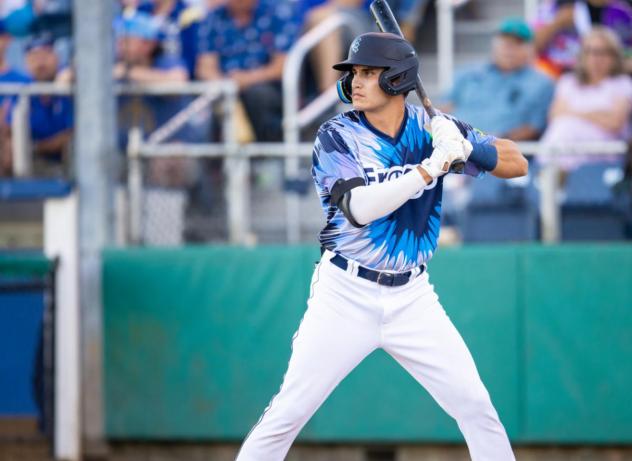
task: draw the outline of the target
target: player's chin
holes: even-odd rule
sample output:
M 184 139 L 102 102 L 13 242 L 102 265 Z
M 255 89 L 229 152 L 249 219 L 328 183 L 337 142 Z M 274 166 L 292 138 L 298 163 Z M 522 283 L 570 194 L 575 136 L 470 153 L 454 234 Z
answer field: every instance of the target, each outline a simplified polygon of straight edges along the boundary
M 360 111 L 364 111 L 370 108 L 370 106 L 364 98 L 356 98 L 354 99 L 353 100 L 353 104 L 354 109 Z

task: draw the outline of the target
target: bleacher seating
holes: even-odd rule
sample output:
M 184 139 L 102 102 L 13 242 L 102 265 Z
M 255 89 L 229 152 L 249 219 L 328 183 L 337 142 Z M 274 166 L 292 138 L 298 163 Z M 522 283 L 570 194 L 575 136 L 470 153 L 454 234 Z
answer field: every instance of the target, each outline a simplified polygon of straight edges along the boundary
M 533 181 L 534 176 L 531 172 L 528 177 L 523 180 L 508 181 L 488 175 L 484 178 L 471 182 L 471 198 L 469 204 L 465 207 L 462 229 L 463 242 L 501 242 L 532 241 L 538 239 L 538 220 L 537 193 Z
M 625 238 L 624 219 L 620 210 L 616 206 L 612 187 L 621 171 L 620 166 L 609 163 L 583 165 L 568 175 L 565 187 L 565 198 L 561 206 L 562 225 L 561 232 L 562 240 L 619 240 Z

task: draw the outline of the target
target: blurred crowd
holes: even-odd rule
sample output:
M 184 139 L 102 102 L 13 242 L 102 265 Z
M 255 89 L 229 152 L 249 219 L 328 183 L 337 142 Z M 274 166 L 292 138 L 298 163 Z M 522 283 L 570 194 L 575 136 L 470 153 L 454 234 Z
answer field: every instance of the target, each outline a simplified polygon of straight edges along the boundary
M 489 63 L 457 74 L 453 88 L 443 99 L 443 109 L 487 132 L 517 140 L 570 141 L 627 139 L 632 103 L 632 6 L 628 0 L 543 0 L 537 19 L 530 25 L 518 18 L 503 20 L 492 41 Z M 339 10 L 354 18 L 356 33 L 372 28 L 367 0 L 120 0 L 116 5 L 114 79 L 136 83 L 206 81 L 229 78 L 238 84 L 243 110 L 246 141 L 281 141 L 282 103 L 281 76 L 287 52 L 299 36 Z M 0 83 L 73 81 L 71 51 L 71 0 L 9 0 L 0 3 Z M 31 97 L 31 127 L 36 171 L 45 174 L 62 171 L 70 146 L 73 117 L 71 99 L 61 96 Z M 126 128 L 140 124 L 146 133 L 161 125 L 190 101 L 185 97 L 122 98 L 119 105 L 120 145 L 124 149 Z M 339 76 L 330 66 L 343 55 L 350 38 L 333 32 L 312 51 L 305 79 L 306 93 L 316 95 L 334 84 Z M 11 136 L 11 116 L 16 97 L 0 97 L 2 116 L 0 120 L 2 175 L 12 174 Z M 414 42 L 417 23 L 430 2 L 423 0 L 398 0 L 391 3 L 408 38 Z M 174 137 L 191 142 L 217 139 L 220 134 L 212 115 L 207 113 L 192 121 Z
M 629 140 L 632 103 L 632 5 L 624 0 L 556 0 L 542 3 L 537 21 L 531 25 L 520 19 L 507 19 L 501 23 L 492 41 L 490 63 L 461 73 L 456 77 L 453 88 L 444 98 L 444 108 L 484 131 L 518 141 L 540 140 L 545 144 L 579 143 L 587 141 Z M 575 156 L 559 159 L 563 170 L 573 169 L 593 160 L 603 161 L 604 157 Z
M 179 0 L 121 0 L 116 3 L 116 18 L 113 25 L 115 39 L 116 61 L 113 65 L 113 76 L 117 81 L 147 84 L 162 82 L 210 81 L 227 78 L 237 82 L 240 95 L 240 141 L 282 141 L 281 119 L 282 105 L 281 76 L 287 52 L 300 35 L 337 11 L 345 11 L 357 24 L 353 25 L 359 33 L 371 27 L 366 0 Z M 73 81 L 71 0 L 6 0 L 0 3 L 0 83 L 69 82 Z M 30 119 L 35 176 L 68 175 L 73 119 L 72 102 L 70 96 L 31 96 Z M 145 97 L 120 97 L 118 106 L 119 148 L 125 149 L 127 130 L 132 126 L 140 126 L 146 134 L 163 124 L 190 102 L 192 98 L 180 97 L 149 96 Z M 338 78 L 330 67 L 344 51 L 346 38 L 333 33 L 314 51 L 307 74 L 307 92 L 313 96 L 333 83 Z M 11 134 L 12 115 L 17 99 L 15 95 L 0 95 L 2 114 L 0 121 L 0 176 L 11 176 L 13 169 Z M 170 139 L 194 142 L 218 140 L 221 134 L 213 112 L 203 111 Z M 413 34 L 416 15 L 425 0 L 397 0 L 397 11 L 408 34 Z
M 630 140 L 632 97 L 632 3 L 628 0 L 541 0 L 536 20 L 509 18 L 501 21 L 491 40 L 489 61 L 457 73 L 453 86 L 442 98 L 440 107 L 484 131 L 518 141 L 540 140 L 547 144 L 589 141 Z M 116 61 L 113 65 L 113 76 L 117 81 L 141 83 L 233 80 L 239 88 L 239 141 L 282 141 L 282 73 L 287 54 L 298 37 L 339 11 L 353 19 L 352 30 L 331 33 L 312 51 L 302 75 L 303 94 L 313 98 L 331 86 L 340 77 L 330 66 L 344 55 L 353 35 L 373 28 L 366 0 L 117 0 L 114 27 Z M 0 83 L 67 82 L 73 81 L 71 0 L 5 0 L 0 3 Z M 68 174 L 72 145 L 73 107 L 70 96 L 39 95 L 30 97 L 30 120 L 34 173 L 38 176 Z M 118 109 L 119 147 L 124 151 L 130 126 L 140 126 L 147 135 L 191 102 L 192 97 L 172 96 L 119 97 Z M 200 112 L 171 137 L 171 141 L 201 142 L 221 140 L 219 107 Z M 0 177 L 13 175 L 12 119 L 17 97 L 0 94 Z M 434 2 L 427 0 L 398 0 L 390 2 L 408 39 L 417 44 L 420 20 Z M 196 170 L 181 160 L 174 166 L 165 161 L 155 164 L 157 183 L 181 185 L 194 180 Z M 562 170 L 571 170 L 597 157 L 571 157 L 561 160 Z

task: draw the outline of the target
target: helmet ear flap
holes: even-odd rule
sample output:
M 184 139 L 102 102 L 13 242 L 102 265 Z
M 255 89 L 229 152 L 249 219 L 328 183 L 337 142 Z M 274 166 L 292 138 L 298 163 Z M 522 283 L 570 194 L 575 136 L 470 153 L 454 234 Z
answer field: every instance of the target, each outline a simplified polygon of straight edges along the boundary
M 394 87 L 391 82 L 391 72 L 389 72 L 389 69 L 385 69 L 379 76 L 379 85 L 382 90 L 389 95 L 394 96 L 398 94 L 397 90 Z
M 417 78 L 416 66 L 410 66 L 409 68 L 399 69 L 387 69 L 380 74 L 379 83 L 380 88 L 387 94 L 392 95 L 406 94 L 415 88 L 416 84 L 416 76 Z
M 353 77 L 352 73 L 348 71 L 338 80 L 337 85 L 337 89 L 338 95 L 341 101 L 347 104 L 352 104 L 352 81 Z

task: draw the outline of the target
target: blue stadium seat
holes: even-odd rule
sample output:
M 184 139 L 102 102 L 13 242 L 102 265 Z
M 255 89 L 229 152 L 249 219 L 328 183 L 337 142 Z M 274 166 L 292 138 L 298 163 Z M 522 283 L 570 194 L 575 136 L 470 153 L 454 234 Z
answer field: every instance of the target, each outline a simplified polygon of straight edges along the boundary
M 537 191 L 533 184 L 533 176 L 530 172 L 528 177 L 509 181 L 497 178 L 490 175 L 472 182 L 471 191 L 471 199 L 465 210 L 462 229 L 462 235 L 464 242 L 501 242 L 532 241 L 538 239 L 538 222 Z
M 623 240 L 625 236 L 625 224 L 621 211 L 616 208 L 612 186 L 613 179 L 621 169 L 611 163 L 583 165 L 569 174 L 566 181 L 565 192 L 566 196 L 561 208 L 562 224 L 561 228 L 562 240 Z

